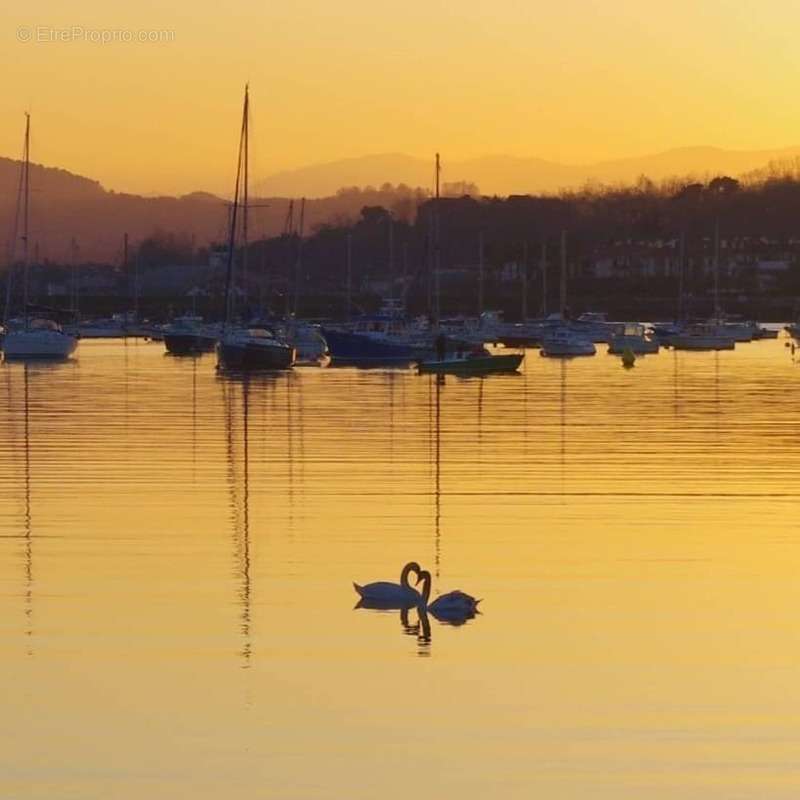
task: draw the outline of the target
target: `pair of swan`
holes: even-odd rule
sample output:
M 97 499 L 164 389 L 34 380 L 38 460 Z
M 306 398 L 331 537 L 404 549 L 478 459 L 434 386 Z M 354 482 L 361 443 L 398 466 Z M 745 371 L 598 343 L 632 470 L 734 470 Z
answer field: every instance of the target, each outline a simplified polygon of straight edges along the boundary
M 438 596 L 433 602 L 429 602 L 432 582 L 430 571 L 422 570 L 418 562 L 409 562 L 402 569 L 399 584 L 383 581 L 371 583 L 363 586 L 353 583 L 354 587 L 361 599 L 359 603 L 360 607 L 391 609 L 407 609 L 415 606 L 429 612 L 438 619 L 450 620 L 470 618 L 476 614 L 480 600 L 458 590 Z M 423 584 L 422 593 L 409 584 L 409 575 L 413 572 L 417 575 L 416 585 Z

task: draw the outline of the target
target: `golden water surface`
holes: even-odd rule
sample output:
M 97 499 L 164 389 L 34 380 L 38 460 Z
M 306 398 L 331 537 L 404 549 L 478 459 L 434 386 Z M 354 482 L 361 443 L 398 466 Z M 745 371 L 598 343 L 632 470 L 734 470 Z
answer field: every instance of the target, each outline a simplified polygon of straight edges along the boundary
M 780 339 L 738 346 L 732 353 L 663 353 L 639 359 L 631 371 L 602 351 L 594 358 L 552 362 L 529 350 L 522 375 L 444 381 L 410 372 L 304 368 L 285 375 L 224 379 L 215 372 L 214 357 L 170 359 L 159 344 L 84 341 L 73 361 L 59 365 L 1 365 L 0 378 L 0 797 L 26 800 L 208 798 L 633 798 L 797 798 L 800 783 L 800 366 Z M 428 637 L 413 612 L 404 624 L 398 613 L 356 610 L 352 581 L 397 580 L 402 564 L 413 558 L 434 573 L 434 592 L 460 588 L 483 598 L 481 615 L 461 627 L 432 622 Z

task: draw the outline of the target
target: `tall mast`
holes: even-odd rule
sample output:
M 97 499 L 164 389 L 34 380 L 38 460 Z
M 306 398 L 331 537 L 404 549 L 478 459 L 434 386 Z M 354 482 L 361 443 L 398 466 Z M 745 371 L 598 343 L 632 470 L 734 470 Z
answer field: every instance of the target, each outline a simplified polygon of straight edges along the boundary
M 138 321 L 139 313 L 139 278 L 140 256 L 139 248 L 137 247 L 134 263 L 134 277 L 133 300 L 134 304 L 133 311 L 133 316 L 134 322 Z
M 395 273 L 394 256 L 394 221 L 390 211 L 389 216 L 388 247 L 389 247 L 389 269 L 390 291 L 393 296 L 394 294 Z
M 122 266 L 124 278 L 128 295 L 132 295 L 132 283 L 131 276 L 129 273 L 129 261 L 128 257 L 129 239 L 128 234 L 126 231 L 123 235 L 123 262 Z M 125 314 L 123 318 L 123 325 L 126 330 L 128 323 L 127 306 L 127 299 L 125 305 Z
M 30 114 L 26 112 L 26 121 L 24 147 L 23 182 L 23 231 L 22 235 L 23 255 L 23 293 L 24 321 L 25 329 L 29 329 L 29 315 L 28 311 L 29 297 L 28 283 L 29 257 L 29 197 L 30 193 L 29 180 L 30 156 Z
M 567 284 L 567 270 L 566 247 L 566 231 L 562 229 L 561 236 L 561 263 L 560 286 L 560 315 L 562 320 L 566 320 L 566 306 Z
M 346 241 L 346 278 L 347 300 L 347 317 L 349 320 L 352 316 L 352 233 L 348 231 Z
M 402 288 L 403 298 L 405 298 L 407 290 L 408 260 L 408 241 L 404 239 L 402 247 L 403 258 L 402 261 Z
M 17 249 L 17 242 L 19 235 L 20 214 L 21 210 L 24 179 L 24 161 L 22 161 L 19 173 L 14 220 L 11 234 L 8 243 L 5 307 L 4 309 L 3 320 L 4 324 L 9 318 L 11 310 L 13 274 Z
M 440 155 L 437 151 L 435 163 L 435 202 L 434 225 L 434 297 L 435 323 L 438 328 L 440 320 L 441 309 L 440 294 L 440 221 L 439 217 L 440 185 L 440 174 L 441 170 L 440 159 Z
M 682 322 L 685 315 L 684 288 L 685 272 L 685 233 L 683 230 L 680 235 L 679 250 L 678 281 L 678 322 Z
M 482 229 L 479 233 L 479 269 L 478 300 L 478 313 L 480 317 L 483 314 L 484 308 L 484 235 Z
M 242 153 L 245 137 L 248 106 L 248 87 L 246 86 L 239 146 L 234 194 L 230 215 L 225 293 L 225 319 L 222 333 L 224 334 L 227 327 L 232 322 L 233 290 L 232 283 L 233 275 L 234 255 L 236 240 L 236 230 L 238 213 L 240 186 L 242 167 Z
M 261 280 L 259 284 L 259 311 L 262 316 L 269 312 L 270 282 L 270 273 L 267 260 L 267 244 L 268 238 L 266 230 L 262 235 L 261 246 Z
M 290 198 L 288 206 L 287 214 L 284 226 L 284 235 L 291 236 L 293 232 L 293 218 L 294 200 Z
M 714 318 L 719 321 L 720 315 L 719 292 L 719 216 L 715 221 L 714 244 L 713 269 L 714 271 Z
M 245 104 L 243 124 L 243 137 L 244 141 L 243 152 L 243 192 L 242 215 L 242 269 L 241 286 L 243 297 L 243 304 L 246 310 L 248 303 L 248 239 L 249 195 L 249 84 L 245 90 Z
M 305 205 L 306 201 L 304 197 L 301 200 L 298 230 L 298 241 L 297 256 L 295 268 L 295 278 L 293 312 L 295 317 L 297 317 L 299 304 L 300 286 L 302 270 L 304 225 Z
M 541 246 L 541 257 L 540 264 L 542 280 L 542 297 L 541 314 L 543 318 L 547 316 L 547 245 L 544 239 Z
M 528 243 L 526 240 L 523 244 L 522 272 L 521 276 L 522 284 L 522 299 L 521 308 L 522 322 L 526 322 L 528 315 L 528 307 L 527 303 L 528 299 Z
M 70 241 L 70 262 L 71 284 L 71 309 L 75 321 L 77 321 L 78 305 L 77 269 L 77 245 L 75 237 L 72 237 Z

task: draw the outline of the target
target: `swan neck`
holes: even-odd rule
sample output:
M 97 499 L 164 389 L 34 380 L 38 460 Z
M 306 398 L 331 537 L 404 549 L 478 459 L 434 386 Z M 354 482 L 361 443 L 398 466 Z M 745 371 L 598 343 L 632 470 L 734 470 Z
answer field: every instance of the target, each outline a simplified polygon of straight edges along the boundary
M 430 595 L 431 589 L 431 576 L 429 573 L 424 576 L 422 593 L 422 597 L 423 605 L 427 606 Z

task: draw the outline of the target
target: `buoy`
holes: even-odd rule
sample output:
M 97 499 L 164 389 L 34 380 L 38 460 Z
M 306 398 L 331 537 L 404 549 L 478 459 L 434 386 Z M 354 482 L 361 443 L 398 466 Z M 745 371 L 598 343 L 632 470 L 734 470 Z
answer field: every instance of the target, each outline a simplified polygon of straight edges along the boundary
M 634 366 L 636 360 L 636 356 L 630 348 L 626 348 L 623 352 L 621 359 L 623 366 L 627 368 L 630 368 Z

